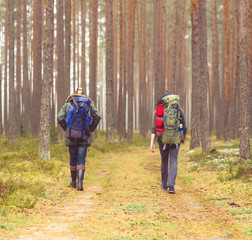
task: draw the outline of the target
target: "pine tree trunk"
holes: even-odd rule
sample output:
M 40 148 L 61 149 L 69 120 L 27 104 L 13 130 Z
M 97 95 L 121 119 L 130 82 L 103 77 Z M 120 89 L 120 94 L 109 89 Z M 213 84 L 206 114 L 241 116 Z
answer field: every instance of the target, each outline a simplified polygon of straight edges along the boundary
M 71 12 L 71 0 L 65 0 L 65 55 L 65 63 L 64 67 L 65 73 L 64 79 L 65 79 L 64 85 L 65 89 L 64 93 L 64 97 L 68 96 L 70 93 L 70 71 L 71 53 Z
M 15 118 L 16 126 L 16 132 L 18 137 L 20 136 L 21 132 L 20 133 L 21 128 L 20 124 L 21 104 L 20 105 L 21 101 L 21 26 L 21 1 L 18 1 L 17 6 L 17 18 L 16 16 L 17 22 L 17 31 L 16 38 L 17 42 L 16 53 L 16 102 Z
M 22 101 L 23 105 L 22 114 L 22 118 L 24 123 L 24 127 L 27 129 L 30 129 L 30 112 L 29 108 L 31 92 L 29 85 L 30 85 L 28 75 L 28 59 L 27 36 L 27 0 L 23 0 L 22 2 L 23 8 L 23 66 L 23 82 Z
M 9 29 L 8 27 L 9 33 L 9 105 L 8 132 L 8 138 L 10 142 L 14 142 L 15 138 L 15 105 L 14 107 L 15 101 L 14 82 L 14 0 L 9 0 Z
M 200 105 L 198 97 L 200 96 L 200 71 L 199 73 L 200 65 L 200 30 L 201 32 L 199 21 L 200 21 L 199 10 L 199 0 L 192 0 L 191 3 L 191 7 L 192 35 L 192 101 L 191 124 L 191 136 L 190 149 L 193 149 L 200 146 L 200 129 L 199 127 Z
M 54 11 L 53 13 L 54 5 L 54 0 L 46 0 L 46 27 L 45 31 L 44 54 L 44 67 L 42 87 L 41 115 L 40 118 L 40 141 L 39 154 L 39 158 L 45 160 L 50 160 L 50 113 L 49 115 L 50 109 L 50 99 L 51 87 L 53 67 L 53 56 L 54 34 Z
M 128 141 L 131 142 L 133 138 L 133 103 L 134 93 L 133 89 L 134 85 L 134 43 L 135 23 L 135 16 L 136 0 L 129 0 L 129 6 L 128 11 L 129 9 L 129 14 L 128 39 L 128 58 L 127 65 L 128 69 L 127 70 L 128 90 L 128 136 Z
M 8 61 L 8 51 L 9 39 L 8 35 L 9 31 L 9 0 L 6 0 L 6 11 L 5 28 L 5 48 L 4 69 L 4 123 L 5 135 L 8 136 L 8 120 L 7 122 L 8 117 L 7 114 L 8 110 L 7 97 L 7 83 L 8 75 L 7 77 Z
M 240 119 L 240 157 L 244 159 L 250 159 L 250 146 L 249 127 L 249 123 L 248 100 L 248 38 L 247 5 L 246 0 L 239 0 L 239 20 L 240 24 L 239 33 L 239 44 L 240 46 L 239 51 L 240 59 L 239 57 L 240 79 L 240 86 L 239 90 L 240 94 L 240 115 L 239 113 Z
M 118 64 L 117 62 L 118 54 L 117 50 L 118 46 L 117 42 L 118 36 L 118 19 L 117 21 L 118 3 L 120 1 L 113 1 L 113 93 L 114 97 L 113 95 L 114 102 L 113 100 L 114 110 L 114 122 L 115 124 L 118 120 L 117 121 L 118 98 L 117 94 L 118 90 L 118 86 L 117 88 L 118 82 L 118 76 L 117 78 L 118 70 Z M 115 126 L 114 126 L 115 128 L 117 127 Z
M 208 87 L 209 77 L 208 73 L 207 54 L 207 33 L 206 12 L 206 0 L 200 0 L 199 2 L 200 20 L 201 29 L 200 38 L 200 97 L 200 105 L 201 103 L 200 112 L 200 117 L 201 125 L 200 123 L 201 130 L 201 134 L 202 152 L 204 153 L 211 147 L 210 136 L 208 106 Z
M 178 0 L 174 0 L 174 16 L 173 33 L 173 57 L 172 77 L 172 87 L 171 91 L 175 93 L 176 93 L 177 89 L 177 55 L 178 50 L 177 45 L 177 36 L 178 32 L 177 27 L 178 29 L 177 19 L 178 21 L 177 10 Z
M 57 17 L 57 23 L 56 30 L 57 32 L 56 43 L 57 69 L 56 85 L 57 97 L 57 107 L 58 107 L 57 111 L 59 111 L 61 107 L 64 103 L 67 96 L 66 87 L 64 76 L 65 71 L 64 66 L 64 25 L 63 18 L 64 13 L 63 9 L 64 5 L 64 1 L 60 0 L 57 0 L 56 4 L 57 10 L 57 14 L 56 19 Z M 59 138 L 63 138 L 64 134 L 64 132 L 62 128 L 58 125 L 57 130 L 58 136 Z
M 81 24 L 82 34 L 82 38 L 81 43 L 82 41 L 81 61 L 81 86 L 83 87 L 85 94 L 86 92 L 86 78 L 85 74 L 86 68 L 86 62 L 85 64 L 86 58 L 85 59 L 86 50 L 85 52 L 86 44 L 86 38 L 85 40 L 86 34 L 86 0 L 82 0 L 81 3 L 81 20 L 82 18 Z
M 111 0 L 106 0 L 106 142 L 113 142 L 114 140 L 114 106 L 112 103 L 114 102 L 113 87 L 113 59 L 114 61 L 113 52 L 113 40 L 113 1 Z
M 124 74 L 126 71 L 126 60 L 125 62 L 126 56 L 126 34 L 125 29 L 126 31 L 126 26 L 125 3 L 123 0 L 120 0 L 120 42 L 119 46 L 120 50 L 119 63 L 119 89 L 118 116 L 118 122 L 117 131 L 120 137 L 121 142 L 125 136 L 125 113 L 126 109 L 125 105 L 126 103 L 124 97 L 126 95 L 125 92 L 126 91 L 124 83 L 126 79 L 125 78 Z
M 185 86 L 186 84 L 187 79 L 186 78 L 186 43 L 185 39 L 186 33 L 186 0 L 184 0 L 183 3 L 183 12 L 181 26 L 181 32 L 180 36 L 181 46 L 181 53 L 180 72 L 180 76 L 181 74 L 180 80 L 181 82 L 179 94 L 181 96 L 180 101 L 180 105 L 181 105 L 183 109 L 185 109 L 186 95 L 187 95 Z
M 212 78 L 211 80 L 214 86 L 213 87 L 212 100 L 211 102 L 213 106 L 211 115 L 212 115 L 213 126 L 212 129 L 215 128 L 216 130 L 216 135 L 219 140 L 220 136 L 220 131 L 218 121 L 218 117 L 217 119 L 218 114 L 214 114 L 220 112 L 219 95 L 220 95 L 219 90 L 219 45 L 218 36 L 217 15 L 217 9 L 216 0 L 212 0 L 211 2 L 212 16 L 212 22 L 211 20 L 212 26 L 212 72 L 211 76 Z
M 230 104 L 230 59 L 229 61 L 230 56 L 230 52 L 229 48 L 230 48 L 229 28 L 229 9 L 228 0 L 224 0 L 224 17 L 225 37 L 225 110 L 224 133 L 224 137 L 225 141 L 228 141 L 230 138 L 229 126 L 230 126 L 229 122 Z
M 158 17 L 159 11 L 158 13 L 159 0 L 154 0 L 154 14 L 153 21 L 154 21 L 153 25 L 154 31 L 153 38 L 153 69 L 154 95 L 154 102 L 156 103 L 161 95 L 161 90 L 159 82 L 160 82 L 159 75 L 159 61 L 158 63 L 159 55 L 159 47 L 156 46 L 159 46 L 159 36 Z
M 1 103 L 0 105 L 0 114 L 1 112 L 0 119 L 0 138 L 2 135 L 3 130 L 2 125 L 3 122 L 2 117 L 3 117 L 2 112 L 2 105 Z M 0 66 L 0 96 L 1 102 L 2 104 L 2 66 Z
M 97 68 L 97 46 L 98 26 L 98 0 L 92 0 L 90 3 L 90 37 L 89 60 L 89 95 L 96 105 L 96 98 Z
M 230 130 L 230 135 L 231 139 L 235 139 L 238 134 L 237 135 L 238 130 L 236 126 L 237 126 L 237 122 L 238 118 L 231 117 L 233 116 L 237 116 L 238 108 L 238 104 L 239 100 L 238 95 L 239 97 L 239 92 L 237 88 L 238 80 L 237 72 L 238 66 L 238 8 L 239 8 L 237 0 L 234 0 L 232 5 L 233 7 L 232 14 L 233 12 L 232 23 L 232 30 L 233 28 L 232 35 L 232 42 L 231 46 L 232 52 L 231 65 L 229 66 L 232 66 L 231 71 L 231 96 L 230 117 L 230 126 L 232 126 Z
M 251 103 L 252 101 L 252 0 L 249 0 L 248 3 L 248 10 L 249 8 L 248 17 L 248 39 L 249 43 L 248 44 L 249 54 L 248 67 L 249 71 L 248 75 L 249 79 L 248 78 L 249 86 L 249 102 Z M 252 104 L 250 104 L 249 105 L 250 126 L 250 136 L 252 136 Z
M 39 131 L 39 120 L 40 116 L 41 100 L 41 84 L 42 80 L 41 80 L 42 58 L 42 0 L 36 0 L 38 1 L 34 1 L 34 11 L 33 38 L 33 97 L 32 95 L 33 103 L 33 108 L 32 129 L 32 133 L 36 135 L 38 135 Z
M 77 88 L 76 79 L 76 2 L 75 0 L 71 0 L 73 1 L 73 27 L 72 25 L 73 29 L 73 36 L 72 34 L 73 40 L 73 67 L 72 71 L 73 75 L 73 89 L 75 90 Z

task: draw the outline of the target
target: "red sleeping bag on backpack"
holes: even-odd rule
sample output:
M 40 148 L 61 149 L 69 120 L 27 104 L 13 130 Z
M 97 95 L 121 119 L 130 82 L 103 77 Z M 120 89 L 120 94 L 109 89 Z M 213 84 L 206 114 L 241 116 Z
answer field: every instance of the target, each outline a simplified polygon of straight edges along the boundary
M 159 104 L 156 109 L 156 131 L 157 137 L 160 137 L 162 135 L 163 129 L 163 115 L 165 107 L 164 105 L 160 104 Z

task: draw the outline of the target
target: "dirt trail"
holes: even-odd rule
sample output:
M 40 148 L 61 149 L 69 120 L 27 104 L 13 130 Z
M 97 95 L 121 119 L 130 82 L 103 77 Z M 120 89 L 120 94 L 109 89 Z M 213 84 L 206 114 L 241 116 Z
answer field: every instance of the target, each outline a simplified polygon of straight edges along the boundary
M 92 204 L 93 206 L 92 198 L 93 194 L 97 193 L 101 191 L 101 187 L 89 186 L 91 187 L 86 188 L 84 192 L 77 192 L 77 196 L 70 202 L 64 204 L 60 206 L 56 206 L 53 211 L 46 216 L 46 220 L 44 224 L 42 224 L 24 229 L 22 235 L 19 235 L 18 239 L 29 240 L 40 240 L 44 239 L 53 240 L 60 240 L 81 239 L 85 238 L 75 235 L 73 231 L 74 225 L 82 221 L 82 220 L 89 212 L 93 211 Z
M 211 205 L 203 199 L 205 194 L 206 189 L 197 189 L 197 187 L 191 187 L 186 184 L 183 176 L 184 172 L 182 165 L 180 168 L 176 184 L 176 194 L 170 194 L 166 191 L 161 190 L 160 185 L 160 162 L 158 153 L 153 154 L 146 150 L 139 150 L 126 153 L 104 155 L 99 168 L 96 173 L 97 186 L 91 185 L 85 187 L 85 192 L 76 192 L 76 197 L 70 202 L 56 208 L 45 217 L 44 223 L 24 229 L 20 234 L 18 239 L 32 240 L 49 239 L 55 240 L 102 239 L 142 239 L 152 240 L 171 239 L 198 239 L 211 240 L 234 239 L 248 239 L 250 238 L 240 234 L 236 227 L 236 223 L 232 217 L 224 210 L 220 207 Z M 183 152 L 180 157 L 185 157 Z

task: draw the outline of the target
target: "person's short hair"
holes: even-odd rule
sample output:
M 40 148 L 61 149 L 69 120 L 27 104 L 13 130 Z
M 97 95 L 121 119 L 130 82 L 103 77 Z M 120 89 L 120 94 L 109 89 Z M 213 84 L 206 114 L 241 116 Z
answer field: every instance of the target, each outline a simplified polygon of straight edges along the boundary
M 167 90 L 166 90 L 162 92 L 164 93 L 163 94 L 167 93 L 171 93 L 171 91 Z
M 78 87 L 75 92 L 77 94 L 84 94 L 84 91 L 82 87 Z

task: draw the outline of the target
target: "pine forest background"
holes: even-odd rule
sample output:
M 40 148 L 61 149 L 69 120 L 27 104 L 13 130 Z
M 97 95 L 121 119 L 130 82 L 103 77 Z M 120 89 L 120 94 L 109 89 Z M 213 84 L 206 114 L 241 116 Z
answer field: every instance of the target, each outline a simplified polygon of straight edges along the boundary
M 252 132 L 252 95 L 252 0 L 100 0 L 5 0 L 0 3 L 0 135 L 6 135 L 10 141 L 29 132 L 40 139 L 40 157 L 49 158 L 50 131 L 56 127 L 59 138 L 63 138 L 63 131 L 57 126 L 56 115 L 68 96 L 78 87 L 83 87 L 87 95 L 93 99 L 102 116 L 99 129 L 106 130 L 107 142 L 113 142 L 116 132 L 123 139 L 131 141 L 135 130 L 147 137 L 150 132 L 156 102 L 165 89 L 180 95 L 181 105 L 184 110 L 188 126 L 191 131 L 191 148 L 202 146 L 203 152 L 211 147 L 210 133 L 214 133 L 219 138 L 223 137 L 226 141 L 240 137 L 240 155 L 244 158 L 250 158 L 250 144 L 249 139 Z

